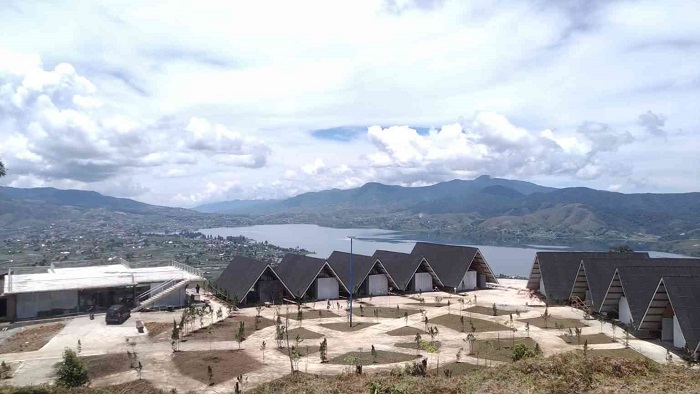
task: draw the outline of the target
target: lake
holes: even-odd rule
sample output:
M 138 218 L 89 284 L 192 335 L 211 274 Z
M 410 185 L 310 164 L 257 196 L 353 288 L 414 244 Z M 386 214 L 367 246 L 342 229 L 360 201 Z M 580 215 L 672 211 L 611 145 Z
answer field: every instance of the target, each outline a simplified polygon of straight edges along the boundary
M 358 254 L 371 255 L 378 249 L 409 253 L 413 248 L 417 240 L 427 240 L 440 243 L 459 244 L 478 247 L 494 272 L 510 275 L 528 276 L 537 251 L 595 250 L 597 249 L 574 249 L 567 246 L 549 245 L 524 245 L 520 247 L 513 247 L 467 244 L 456 241 L 452 238 L 433 236 L 427 239 L 407 233 L 378 229 L 345 229 L 329 228 L 306 224 L 285 224 L 283 225 L 262 225 L 243 227 L 232 227 L 201 229 L 201 233 L 214 236 L 244 236 L 260 242 L 266 241 L 272 244 L 289 248 L 300 247 L 314 252 L 313 256 L 327 258 L 334 250 L 350 252 L 349 236 L 354 237 L 353 252 Z M 669 253 L 650 251 L 651 257 L 687 257 Z

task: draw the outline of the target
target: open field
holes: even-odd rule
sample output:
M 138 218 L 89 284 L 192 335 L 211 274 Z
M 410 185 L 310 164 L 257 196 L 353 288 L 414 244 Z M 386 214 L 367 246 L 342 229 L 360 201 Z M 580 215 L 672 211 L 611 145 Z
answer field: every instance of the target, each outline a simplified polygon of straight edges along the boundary
M 43 324 L 36 326 L 25 327 L 1 343 L 0 344 L 0 354 L 35 351 L 40 349 L 45 345 L 59 332 L 64 328 L 65 323 L 51 323 L 49 324 Z
M 184 375 L 197 380 L 205 384 L 215 384 L 224 382 L 232 379 L 241 374 L 249 373 L 258 369 L 261 365 L 256 359 L 252 358 L 242 351 L 232 350 L 217 350 L 213 351 L 183 351 L 174 353 L 172 357 L 173 362 L 179 372 Z M 211 367 L 212 375 L 211 380 L 208 373 L 208 367 Z

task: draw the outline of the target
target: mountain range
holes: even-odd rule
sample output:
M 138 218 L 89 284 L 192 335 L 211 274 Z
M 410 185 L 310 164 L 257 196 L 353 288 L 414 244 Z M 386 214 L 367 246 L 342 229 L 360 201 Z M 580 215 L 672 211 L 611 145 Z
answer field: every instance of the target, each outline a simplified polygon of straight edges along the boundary
M 281 200 L 233 200 L 202 205 L 191 210 L 150 205 L 133 200 L 106 196 L 95 192 L 46 188 L 27 189 L 0 187 L 0 230 L 0 235 L 18 228 L 31 228 L 68 220 L 72 223 L 92 224 L 96 215 L 105 226 L 117 222 L 123 226 L 137 225 L 139 229 L 160 228 L 192 229 L 207 226 L 226 226 L 281 223 L 310 223 L 335 227 L 371 227 L 434 234 L 452 233 L 473 240 L 502 240 L 575 239 L 630 240 L 647 243 L 658 242 L 687 242 L 700 238 L 700 193 L 656 194 L 652 193 L 626 194 L 579 187 L 553 188 L 527 182 L 482 176 L 473 180 L 454 180 L 423 187 L 406 187 L 376 183 L 368 183 L 358 188 L 342 190 L 336 189 L 307 193 Z M 690 248 L 700 250 L 697 242 L 689 242 Z

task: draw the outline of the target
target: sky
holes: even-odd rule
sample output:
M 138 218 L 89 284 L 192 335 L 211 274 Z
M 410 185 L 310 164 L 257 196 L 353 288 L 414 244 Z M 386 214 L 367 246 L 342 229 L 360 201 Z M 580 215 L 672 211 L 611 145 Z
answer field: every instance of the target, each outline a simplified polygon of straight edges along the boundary
M 628 193 L 700 191 L 700 8 L 697 1 L 500 1 L 424 0 L 197 2 L 171 1 L 95 2 L 0 0 L 0 159 L 8 170 L 0 185 L 90 190 L 160 205 L 191 207 L 214 200 L 283 198 L 310 191 L 356 187 L 370 181 L 416 187 L 453 179 L 472 179 L 481 175 L 524 180 L 555 187 L 583 186 Z

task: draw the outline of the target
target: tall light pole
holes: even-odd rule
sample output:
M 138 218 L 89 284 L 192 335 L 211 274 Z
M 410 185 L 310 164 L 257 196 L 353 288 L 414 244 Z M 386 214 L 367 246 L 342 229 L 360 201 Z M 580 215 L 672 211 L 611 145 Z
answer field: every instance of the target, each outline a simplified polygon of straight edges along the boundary
M 350 312 L 349 319 L 350 327 L 352 327 L 353 309 L 353 294 L 354 290 L 353 277 L 353 241 L 354 237 L 349 235 L 350 241 L 350 285 L 349 304 Z

